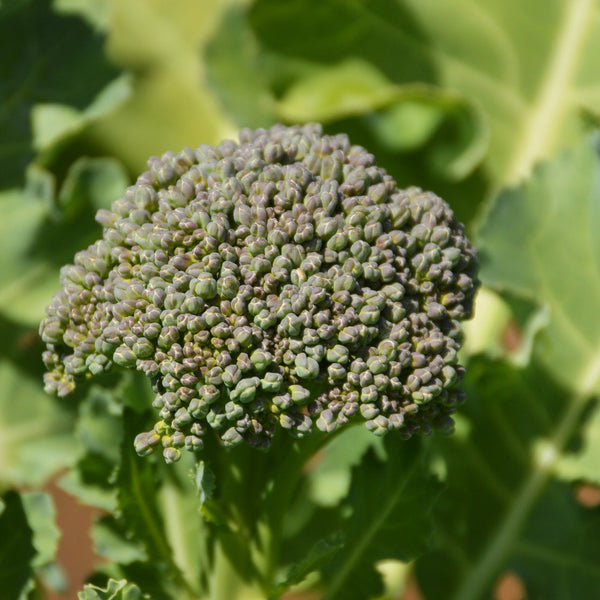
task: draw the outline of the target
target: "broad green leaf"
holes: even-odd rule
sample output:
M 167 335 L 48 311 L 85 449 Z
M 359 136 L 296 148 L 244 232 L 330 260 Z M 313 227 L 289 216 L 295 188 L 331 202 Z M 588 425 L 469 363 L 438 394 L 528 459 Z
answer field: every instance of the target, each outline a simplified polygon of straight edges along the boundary
M 349 58 L 331 67 L 316 68 L 289 88 L 278 103 L 278 112 L 287 122 L 302 122 L 313 120 L 324 122 L 368 112 L 391 103 L 397 98 L 397 89 L 377 68 L 364 60 Z
M 127 538 L 122 526 L 112 516 L 105 516 L 95 522 L 90 534 L 94 544 L 94 551 L 97 555 L 120 565 L 126 565 L 138 561 L 142 561 L 146 560 L 146 555 L 141 544 L 139 544 Z
M 139 588 L 134 583 L 129 583 L 125 580 L 116 580 L 112 579 L 108 581 L 107 585 L 104 589 L 94 585 L 89 584 L 85 586 L 83 591 L 78 593 L 78 600 L 139 600 L 146 599 L 150 600 L 150 596 L 143 594 Z
M 570 2 L 534 0 L 525 5 L 517 0 L 381 0 L 350 2 L 335 0 L 324 3 L 317 0 L 260 0 L 252 7 L 251 20 L 260 41 L 281 54 L 330 65 L 351 54 L 371 63 L 396 84 L 423 82 L 454 90 L 481 107 L 491 128 L 490 149 L 484 164 L 494 186 L 514 181 L 528 174 L 535 162 L 578 140 L 587 127 L 581 107 L 598 116 L 600 109 L 600 92 L 596 57 L 600 52 L 599 0 L 574 0 Z
M 208 575 L 210 559 L 208 538 L 210 532 L 201 514 L 193 476 L 196 460 L 193 454 L 188 452 L 176 464 L 168 465 L 164 470 L 164 479 L 158 494 L 168 545 L 173 551 L 172 557 L 175 564 L 194 588 L 200 589 L 199 596 L 206 591 L 207 581 L 203 579 Z
M 0 311 L 6 316 L 36 327 L 43 314 L 43 310 L 57 286 L 58 276 L 58 269 L 50 264 L 48 256 L 32 256 L 31 247 L 36 243 L 38 231 L 44 226 L 49 206 L 41 199 L 34 198 L 20 191 L 0 192 L 0 209 L 2 216 L 0 223 Z
M 10 10 L 11 11 L 17 10 L 31 1 L 32 0 L 0 0 L 0 16 L 3 17 L 9 14 Z
M 9 491 L 0 500 L 0 587 L 3 597 L 7 600 L 18 600 L 22 591 L 28 583 L 32 573 L 32 564 L 36 551 L 32 542 L 32 532 L 29 526 L 20 496 L 15 491 Z
M 46 587 L 64 594 L 68 586 L 64 572 L 56 562 L 56 556 L 58 549 L 58 544 L 61 534 L 56 523 L 56 510 L 51 496 L 44 492 L 29 492 L 22 495 L 22 500 L 29 524 L 33 533 L 33 544 L 36 550 L 36 555 L 32 562 L 35 572 L 36 578 L 42 581 Z
M 515 546 L 515 552 L 508 565 L 510 570 L 519 574 L 526 586 L 529 598 L 542 598 L 546 600 L 574 600 L 592 598 L 596 595 L 600 581 L 600 510 L 582 507 L 576 500 L 573 489 L 566 485 L 552 482 L 530 516 L 521 537 Z
M 600 320 L 596 317 L 600 299 L 600 166 L 597 150 L 592 140 L 588 140 L 577 148 L 538 168 L 522 186 L 505 192 L 498 197 L 479 232 L 479 244 L 481 260 L 481 279 L 490 287 L 518 294 L 543 306 L 548 312 L 548 325 L 541 331 L 537 352 L 540 359 L 567 389 L 572 389 L 584 396 L 597 392 L 600 384 Z
M 199 2 L 192 0 L 169 2 L 162 0 L 110 0 L 110 25 L 107 31 L 108 38 L 107 51 L 112 61 L 135 74 L 133 93 L 128 102 L 106 117 L 93 124 L 90 130 L 91 137 L 121 159 L 134 174 L 146 170 L 146 161 L 152 155 L 159 155 L 167 150 L 178 151 L 185 146 L 195 147 L 201 143 L 218 143 L 221 139 L 232 135 L 230 122 L 203 83 L 204 71 L 200 48 L 214 27 L 216 20 L 226 8 L 225 2 Z
M 292 567 L 282 582 L 277 585 L 269 597 L 269 600 L 276 600 L 292 586 L 300 583 L 311 573 L 322 568 L 330 563 L 333 558 L 340 550 L 343 546 L 342 536 L 338 533 L 329 538 L 325 538 L 318 541 L 312 546 L 303 559 Z
M 120 448 L 123 436 L 122 409 L 115 399 L 119 394 L 119 387 L 115 384 L 116 390 L 110 391 L 95 385 L 90 388 L 80 406 L 75 432 L 77 438 L 81 443 L 83 451 L 75 464 L 59 482 L 60 486 L 83 503 L 112 512 L 116 509 L 116 490 L 114 486 L 114 473 L 120 461 Z
M 256 127 L 265 127 L 275 123 L 275 99 L 270 87 L 269 75 L 273 71 L 283 77 L 282 71 L 288 68 L 286 62 L 265 56 L 246 22 L 246 8 L 240 5 L 236 4 L 228 9 L 220 20 L 217 28 L 205 48 L 206 72 L 207 79 L 217 93 L 226 110 L 239 126 Z
M 0 67 L 0 123 L 3 133 L 0 151 L 4 167 L 0 176 L 0 189 L 22 184 L 26 165 L 33 159 L 36 147 L 47 150 L 66 134 L 114 106 L 122 98 L 115 98 L 115 89 L 106 90 L 102 98 L 95 98 L 118 75 L 118 71 L 105 60 L 102 45 L 102 37 L 91 29 L 78 17 L 58 15 L 52 11 L 50 0 L 34 0 L 19 5 L 0 18 L 0 53 L 2 60 Z M 67 123 L 64 119 L 64 110 L 60 122 L 36 116 L 32 119 L 34 108 L 40 104 L 60 105 L 72 109 Z M 58 116 L 55 110 L 51 117 Z
M 72 164 L 64 181 L 58 196 L 58 202 L 62 215 L 66 218 L 72 218 L 83 209 L 90 208 L 96 210 L 102 208 L 109 208 L 113 202 L 122 196 L 129 182 L 129 177 L 120 162 L 111 158 L 93 158 L 81 157 Z
M 405 561 L 423 552 L 430 542 L 431 509 L 439 493 L 439 485 L 427 468 L 421 443 L 417 440 L 407 441 L 397 436 L 389 435 L 384 439 L 385 459 L 378 458 L 372 448 L 354 470 L 349 494 L 339 509 L 343 515 L 347 515 L 342 528 L 343 547 L 325 571 L 323 600 L 342 598 L 349 600 L 362 600 L 384 592 L 382 577 L 375 569 L 375 563 L 385 559 L 397 559 Z
M 581 425 L 576 445 L 569 454 L 562 456 L 557 464 L 556 471 L 559 476 L 568 481 L 580 481 L 593 484 L 600 485 L 600 406 L 597 401 L 592 404 Z
M 375 436 L 364 427 L 356 426 L 347 429 L 327 444 L 312 461 L 313 465 L 306 475 L 307 495 L 306 502 L 311 501 L 320 506 L 332 507 L 337 505 L 347 494 L 351 484 L 352 471 L 360 462 L 366 452 L 373 446 L 378 447 L 381 440 Z
M 481 161 L 488 147 L 488 130 L 480 112 L 467 104 L 461 96 L 435 87 L 418 84 L 397 85 L 388 80 L 374 65 L 361 59 L 350 58 L 331 66 L 316 67 L 289 87 L 277 104 L 275 115 L 288 123 L 318 121 L 324 123 L 363 115 L 379 143 L 384 147 L 395 152 L 416 151 L 431 139 L 438 130 L 453 128 L 458 134 L 450 141 L 436 140 L 428 158 L 435 170 L 452 179 L 461 179 L 468 175 Z
M 80 447 L 73 435 L 73 414 L 56 399 L 46 394 L 42 389 L 41 380 L 36 381 L 19 370 L 17 366 L 5 359 L 0 359 L 0 487 L 11 485 L 39 485 L 57 471 L 73 463 L 79 455 Z
M 90 23 L 94 27 L 104 31 L 107 29 L 110 23 L 110 0 L 54 0 L 53 6 L 57 12 L 67 14 L 77 14 Z
M 63 264 L 72 262 L 74 254 L 88 245 L 100 236 L 100 227 L 93 221 L 93 215 L 98 208 L 106 207 L 122 195 L 128 182 L 128 177 L 119 161 L 107 158 L 79 158 L 68 170 L 60 190 L 56 195 L 54 176 L 44 169 L 33 167 L 28 170 L 27 189 L 0 192 L 0 207 L 3 217 L 0 223 L 0 312 L 17 321 L 36 327 L 44 314 L 44 310 L 59 287 L 59 269 Z
M 420 585 L 427 600 L 475 600 L 491 597 L 495 581 L 506 570 L 516 571 L 524 580 L 528 598 L 593 598 L 600 579 L 600 569 L 585 567 L 596 563 L 600 549 L 594 529 L 598 527 L 598 511 L 583 508 L 574 501 L 574 490 L 554 480 L 554 472 L 561 458 L 576 452 L 578 435 L 572 412 L 581 410 L 581 399 L 559 386 L 535 360 L 525 368 L 479 358 L 470 362 L 465 385 L 469 400 L 457 420 L 457 433 L 449 438 L 435 440 L 440 459 L 445 463 L 447 488 L 435 508 L 438 549 L 417 560 L 416 571 Z
M 31 117 L 33 136 L 33 148 L 40 153 L 51 150 L 57 143 L 68 136 L 72 136 L 80 132 L 88 125 L 108 114 L 122 103 L 126 101 L 132 92 L 131 81 L 129 75 L 122 75 L 106 85 L 86 108 L 79 110 L 69 105 L 54 103 L 40 103 L 35 105 L 32 110 Z
M 27 492 L 22 497 L 22 501 L 27 517 L 28 522 L 33 532 L 33 544 L 36 549 L 36 555 L 32 564 L 36 567 L 42 566 L 55 560 L 60 534 L 55 522 L 56 516 L 56 511 L 51 496 L 43 492 Z

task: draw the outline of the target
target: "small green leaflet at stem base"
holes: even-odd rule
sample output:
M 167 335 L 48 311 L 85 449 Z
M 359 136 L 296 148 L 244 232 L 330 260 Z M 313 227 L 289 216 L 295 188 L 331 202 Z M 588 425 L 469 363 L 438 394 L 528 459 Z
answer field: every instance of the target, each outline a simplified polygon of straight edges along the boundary
M 343 539 L 342 534 L 338 533 L 326 538 L 322 539 L 316 542 L 308 552 L 303 560 L 296 564 L 292 567 L 283 581 L 277 585 L 269 597 L 269 600 L 277 600 L 292 586 L 300 583 L 311 573 L 316 570 L 320 570 L 330 562 L 343 546 Z
M 94 585 L 86 585 L 83 591 L 78 593 L 78 600 L 150 600 L 150 596 L 143 594 L 137 586 L 124 580 L 119 580 L 109 579 L 107 587 L 103 589 Z

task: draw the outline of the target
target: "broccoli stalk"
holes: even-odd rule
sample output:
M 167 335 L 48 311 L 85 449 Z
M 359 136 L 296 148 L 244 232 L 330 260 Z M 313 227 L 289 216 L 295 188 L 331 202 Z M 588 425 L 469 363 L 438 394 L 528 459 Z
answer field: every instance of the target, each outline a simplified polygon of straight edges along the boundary
M 244 558 L 238 557 L 241 545 L 228 534 L 221 535 L 221 549 L 246 579 L 257 581 L 264 594 L 273 587 L 277 557 L 277 530 L 307 458 L 336 432 L 360 422 L 377 435 L 393 434 L 406 438 L 435 430 L 452 431 L 452 417 L 464 396 L 457 386 L 465 371 L 456 358 L 461 342 L 460 321 L 470 316 L 476 286 L 476 254 L 448 205 L 434 194 L 413 187 L 403 191 L 364 148 L 351 145 L 346 135 L 323 136 L 320 126 L 286 127 L 279 125 L 267 130 L 241 130 L 240 140 L 150 158 L 149 167 L 109 210 L 99 210 L 97 220 L 103 227 L 103 238 L 75 256 L 74 263 L 61 269 L 61 289 L 55 296 L 39 329 L 45 343 L 46 389 L 65 397 L 82 381 L 116 367 L 139 371 L 150 379 L 154 393 L 155 426 L 136 435 L 135 450 L 142 456 L 160 449 L 167 464 L 179 461 L 185 449 L 216 471 L 219 493 L 227 507 L 228 529 L 249 536 Z M 256 520 L 258 503 L 268 503 L 267 522 Z M 271 451 L 263 456 L 247 449 L 248 445 Z

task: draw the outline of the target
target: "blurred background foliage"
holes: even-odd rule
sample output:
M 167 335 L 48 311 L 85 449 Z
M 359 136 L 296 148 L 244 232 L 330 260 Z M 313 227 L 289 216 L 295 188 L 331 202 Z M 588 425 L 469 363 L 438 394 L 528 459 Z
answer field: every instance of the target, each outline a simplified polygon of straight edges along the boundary
M 234 136 L 239 128 L 320 121 L 328 132 L 347 132 L 353 142 L 367 147 L 402 186 L 415 185 L 435 191 L 449 202 L 481 248 L 483 289 L 478 299 L 476 319 L 469 324 L 465 358 L 473 363 L 467 384 L 470 400 L 454 438 L 433 443 L 449 487 L 436 516 L 441 534 L 431 554 L 417 563 L 416 574 L 427 598 L 479 599 L 507 568 L 518 573 L 527 583 L 530 598 L 595 598 L 587 585 L 598 584 L 599 544 L 574 542 L 599 525 L 598 511 L 573 501 L 573 485 L 600 483 L 597 395 L 600 370 L 600 184 L 597 145 L 592 133 L 600 119 L 600 6 L 598 0 L 177 0 L 3 0 L 0 4 L 0 321 L 0 490 L 36 488 L 61 469 L 79 461 L 95 436 L 85 435 L 87 414 L 79 415 L 78 435 L 73 435 L 79 403 L 57 402 L 43 393 L 37 324 L 58 283 L 59 268 L 101 233 L 93 218 L 96 209 L 108 206 L 143 169 L 149 156 Z M 312 483 L 315 496 L 334 497 L 326 482 L 348 482 L 350 463 L 336 469 L 316 471 Z M 548 540 L 543 523 L 569 523 Z M 561 582 L 573 596 L 552 592 L 552 572 Z M 4 510 L 21 517 L 11 495 Z M 31 499 L 28 514 L 40 513 Z

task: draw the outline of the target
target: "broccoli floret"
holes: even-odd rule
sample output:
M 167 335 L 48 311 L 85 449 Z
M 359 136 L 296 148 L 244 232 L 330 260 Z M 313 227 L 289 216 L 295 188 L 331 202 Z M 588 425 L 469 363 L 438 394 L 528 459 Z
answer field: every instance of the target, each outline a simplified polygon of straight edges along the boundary
M 448 205 L 433 193 L 414 188 L 402 190 L 363 147 L 351 145 L 346 135 L 324 136 L 319 125 L 242 130 L 239 143 L 231 141 L 151 158 L 147 170 L 109 210 L 99 210 L 96 219 L 104 227 L 103 238 L 75 256 L 74 263 L 61 269 L 61 290 L 55 296 L 39 329 L 45 344 L 46 388 L 63 396 L 69 394 L 80 380 L 117 366 L 141 371 L 151 379 L 159 419 L 153 429 L 136 437 L 136 451 L 145 455 L 160 446 L 168 463 L 179 459 L 181 448 L 200 450 L 207 431 L 214 431 L 226 446 L 248 443 L 266 447 L 279 427 L 298 437 L 309 434 L 315 426 L 326 433 L 360 419 L 377 435 L 396 429 L 404 437 L 452 427 L 451 415 L 464 397 L 456 387 L 465 370 L 456 362 L 461 340 L 459 322 L 470 316 L 477 282 L 475 253 Z

